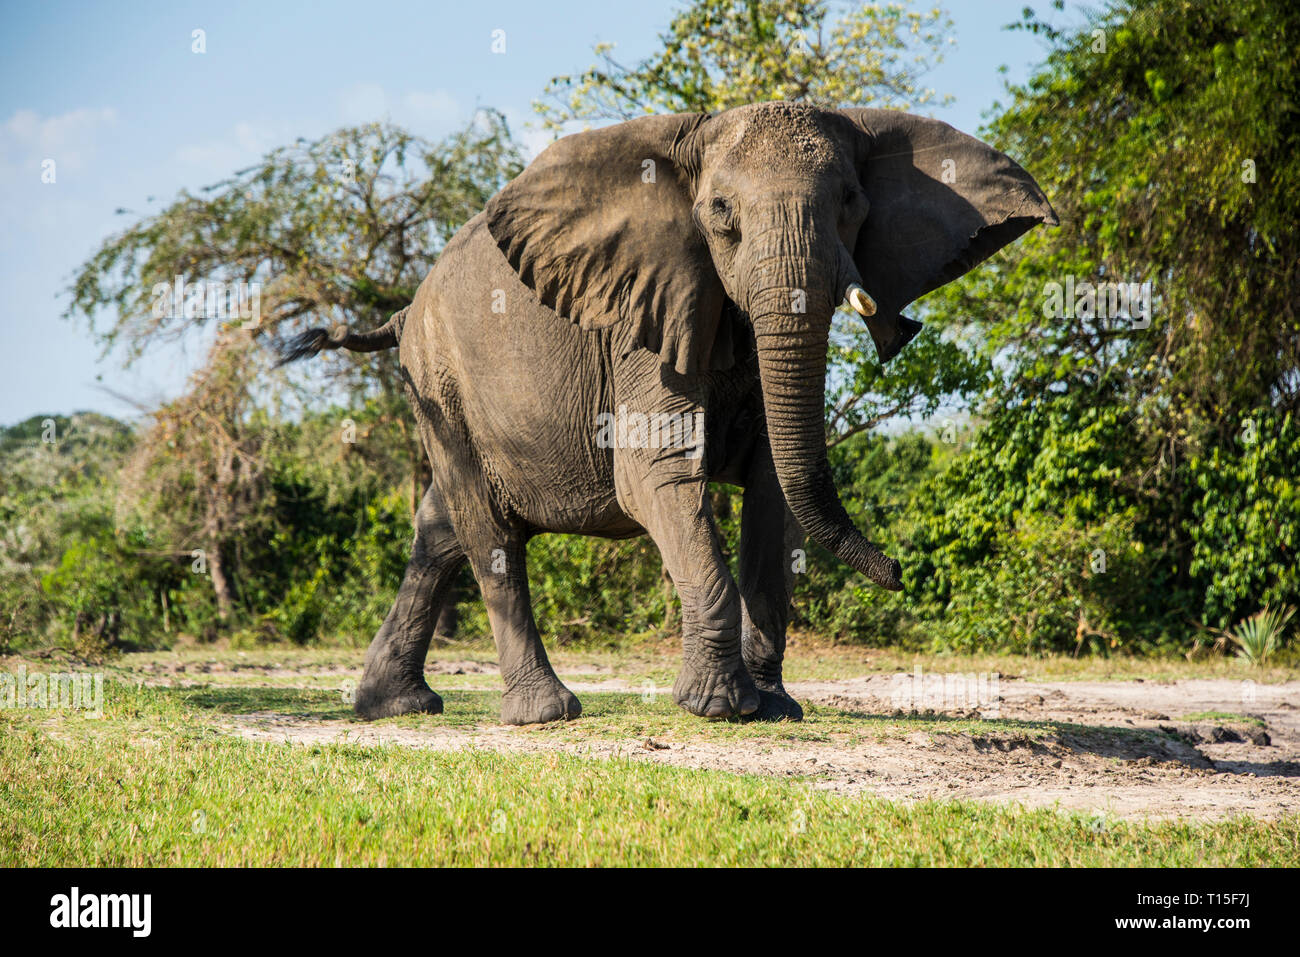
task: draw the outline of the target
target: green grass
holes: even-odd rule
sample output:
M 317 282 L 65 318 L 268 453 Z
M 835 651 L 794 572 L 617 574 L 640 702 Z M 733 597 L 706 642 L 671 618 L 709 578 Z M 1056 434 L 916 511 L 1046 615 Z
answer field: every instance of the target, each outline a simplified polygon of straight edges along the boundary
M 1266 722 L 1259 718 L 1231 712 L 1211 711 L 1202 711 L 1186 715 L 1181 720 L 1189 722 L 1210 722 L 1267 727 Z
M 115 683 L 106 688 L 103 720 L 45 711 L 0 711 L 0 865 L 465 865 L 538 863 L 552 865 L 1144 865 L 1300 866 L 1300 816 L 1269 822 L 1239 819 L 1210 824 L 1134 822 L 959 802 L 904 804 L 827 795 L 783 779 L 729 775 L 620 760 L 590 761 L 578 757 L 506 755 L 477 750 L 443 753 L 388 746 L 260 744 L 224 735 L 211 726 L 221 714 L 267 709 L 342 721 L 347 708 L 337 695 L 310 689 L 162 689 Z M 465 715 L 434 720 L 469 722 L 495 713 L 492 693 L 455 691 Z M 755 725 L 708 725 L 709 734 L 756 733 Z M 612 696 L 591 706 L 612 711 L 627 704 Z M 568 725 L 536 733 L 572 733 Z M 637 721 L 660 721 L 654 709 Z

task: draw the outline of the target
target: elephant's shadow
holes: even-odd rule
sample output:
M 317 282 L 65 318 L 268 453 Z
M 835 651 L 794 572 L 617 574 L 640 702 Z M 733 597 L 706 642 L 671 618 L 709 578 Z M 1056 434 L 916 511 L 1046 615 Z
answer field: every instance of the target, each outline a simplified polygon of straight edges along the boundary
M 809 717 L 815 721 L 819 712 L 833 712 L 838 719 L 847 719 L 872 724 L 914 725 L 916 730 L 965 735 L 977 751 L 1010 753 L 1017 751 L 1045 758 L 1058 757 L 1063 751 L 1120 761 L 1166 763 L 1236 774 L 1296 778 L 1300 778 L 1300 762 L 1284 760 L 1258 762 L 1229 760 L 1215 761 L 1178 735 L 1158 728 L 1139 728 L 1102 724 L 1092 725 L 1073 722 L 997 718 L 987 719 L 932 712 L 874 712 L 813 705 Z M 943 725 L 952 725 L 952 731 L 944 731 Z
M 225 686 L 187 689 L 177 692 L 182 700 L 191 707 L 202 711 L 228 715 L 273 714 L 289 719 L 305 719 L 323 721 L 346 720 L 353 718 L 352 706 L 347 701 L 346 690 L 310 689 L 286 687 L 281 688 L 260 686 L 240 687 Z

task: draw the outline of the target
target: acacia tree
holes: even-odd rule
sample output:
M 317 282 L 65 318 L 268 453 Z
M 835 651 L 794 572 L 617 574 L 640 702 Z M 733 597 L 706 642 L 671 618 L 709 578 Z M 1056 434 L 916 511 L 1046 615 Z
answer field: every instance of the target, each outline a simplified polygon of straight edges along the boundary
M 599 62 L 580 74 L 552 77 L 536 107 L 549 128 L 560 129 L 574 120 L 624 120 L 655 112 L 715 112 L 750 103 L 776 99 L 803 101 L 829 107 L 844 105 L 915 108 L 939 99 L 933 90 L 920 86 L 925 73 L 939 62 L 950 20 L 938 6 L 920 13 L 900 3 L 833 4 L 816 0 L 696 0 L 673 18 L 666 34 L 660 35 L 661 50 L 630 67 L 615 60 L 613 43 L 598 44 L 594 50 Z
M 323 319 L 367 326 L 380 324 L 409 301 L 443 245 L 522 165 L 503 116 L 483 110 L 468 128 L 435 145 L 388 124 L 368 124 L 274 150 L 259 163 L 195 194 L 183 191 L 173 203 L 105 242 L 74 276 L 67 315 L 86 317 L 106 352 L 122 345 L 128 364 L 144 352 L 215 326 L 210 311 L 158 310 L 155 288 L 181 277 L 187 282 L 260 283 L 260 315 L 241 324 L 253 341 L 268 333 L 281 336 Z M 359 354 L 332 366 L 332 384 L 355 392 L 395 386 L 395 364 L 390 353 Z M 109 310 L 110 320 L 100 324 L 100 310 Z
M 194 571 L 210 576 L 218 617 L 229 620 L 236 598 L 235 571 L 238 543 L 264 519 L 266 452 L 274 432 L 257 416 L 253 401 L 257 366 L 247 362 L 241 332 L 232 326 L 219 333 L 204 364 L 194 374 L 185 393 L 150 413 L 150 421 L 119 479 L 118 527 L 133 518 L 144 519 L 169 546 L 167 556 L 179 562 L 191 562 Z
M 401 434 L 404 456 L 391 456 L 380 442 L 351 446 L 394 484 L 409 476 L 413 510 L 428 476 L 418 439 L 409 427 L 395 354 L 330 354 L 310 367 L 271 373 L 276 355 L 264 346 L 326 321 L 371 328 L 408 303 L 447 239 L 523 166 L 503 116 L 483 110 L 469 127 L 439 143 L 430 143 L 389 124 L 368 124 L 274 150 L 259 163 L 197 193 L 183 192 L 170 204 L 106 241 L 73 277 L 68 316 L 85 320 L 106 352 L 121 346 L 128 364 L 149 351 L 177 343 L 202 344 L 207 356 L 183 395 L 156 411 L 142 438 L 125 490 L 136 506 L 148 504 L 179 555 L 192 547 L 204 549 L 218 607 L 226 615 L 235 600 L 239 539 L 257 519 L 268 429 L 262 410 L 274 403 L 317 404 L 328 398 L 378 407 L 380 422 Z M 248 293 L 232 312 L 214 291 L 242 285 Z M 179 281 L 184 295 L 166 297 Z

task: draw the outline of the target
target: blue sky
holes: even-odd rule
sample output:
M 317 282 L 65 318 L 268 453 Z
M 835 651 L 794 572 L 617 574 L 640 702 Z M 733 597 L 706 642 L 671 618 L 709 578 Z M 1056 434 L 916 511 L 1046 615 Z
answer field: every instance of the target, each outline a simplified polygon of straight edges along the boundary
M 425 3 L 397 0 L 290 2 L 8 2 L 0 9 L 0 406 L 0 424 L 11 424 L 34 414 L 92 409 L 120 416 L 136 411 L 112 392 L 150 406 L 179 392 L 196 357 L 176 348 L 147 356 L 125 371 L 118 355 L 104 359 L 84 328 L 62 318 L 67 280 L 103 239 L 132 220 L 113 214 L 119 206 L 140 214 L 156 209 L 182 188 L 197 189 L 257 160 L 265 151 L 301 136 L 315 138 L 343 125 L 389 117 L 420 135 L 436 139 L 465 124 L 480 105 L 501 109 L 531 149 L 547 140 L 540 131 L 525 128 L 548 77 L 589 66 L 594 42 L 614 42 L 619 60 L 629 63 L 651 52 L 679 4 L 667 0 Z M 929 112 L 966 131 L 975 131 L 1006 79 L 1021 80 L 1046 52 L 1040 39 L 1001 28 L 1019 17 L 1026 0 L 958 0 L 946 4 L 956 24 L 945 61 L 926 81 L 955 102 Z M 206 54 L 191 53 L 192 30 L 206 31 Z M 506 30 L 506 54 L 491 52 L 492 31 Z M 41 183 L 42 161 L 55 159 L 56 183 Z

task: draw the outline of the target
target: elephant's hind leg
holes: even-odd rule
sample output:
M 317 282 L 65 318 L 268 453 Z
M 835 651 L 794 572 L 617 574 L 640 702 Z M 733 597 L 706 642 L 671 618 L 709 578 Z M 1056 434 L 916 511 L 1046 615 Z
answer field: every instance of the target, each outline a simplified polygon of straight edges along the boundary
M 354 705 L 355 714 L 369 720 L 417 712 L 442 713 L 442 699 L 427 686 L 423 674 L 427 649 L 445 599 L 465 555 L 452 527 L 444 503 L 433 486 L 429 486 L 416 517 L 416 534 L 411 556 L 396 601 L 367 651 L 364 671 Z
M 471 548 L 469 558 L 480 587 L 497 646 L 504 687 L 501 716 L 504 723 L 520 725 L 576 718 L 582 712 L 579 701 L 556 676 L 541 641 L 532 611 L 527 578 L 525 540 L 522 531 L 499 526 L 495 536 L 474 534 L 473 539 L 482 546 Z

